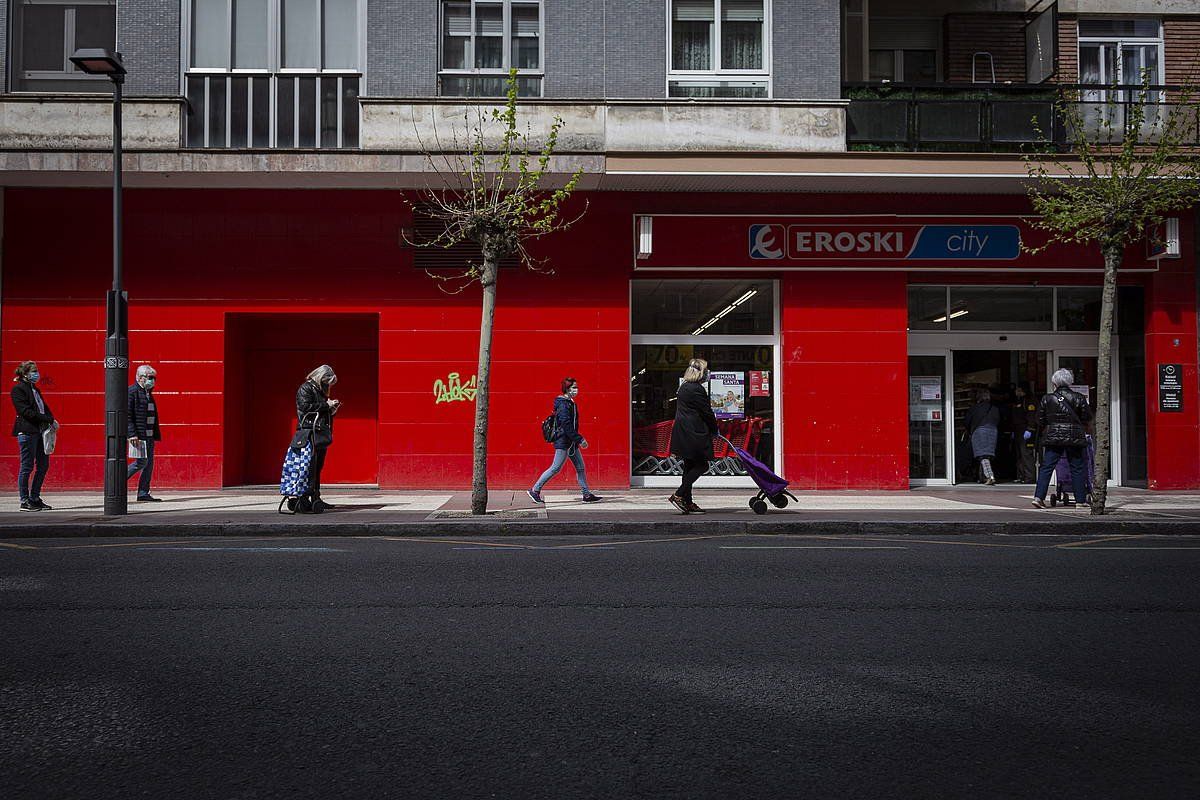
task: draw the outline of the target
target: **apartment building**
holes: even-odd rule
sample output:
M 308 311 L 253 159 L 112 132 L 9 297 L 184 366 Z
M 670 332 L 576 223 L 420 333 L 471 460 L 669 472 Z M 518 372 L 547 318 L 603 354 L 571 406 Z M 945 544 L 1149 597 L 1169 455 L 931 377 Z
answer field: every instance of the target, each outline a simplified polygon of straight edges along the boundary
M 156 475 L 163 486 L 198 488 L 274 483 L 293 420 L 293 391 L 314 365 L 333 364 L 343 405 L 325 474 L 330 483 L 408 488 L 468 485 L 479 312 L 477 293 L 447 294 L 428 273 L 454 266 L 445 253 L 409 247 L 421 190 L 437 178 L 426 151 L 449 149 L 464 114 L 496 102 L 509 69 L 518 69 L 522 117 L 537 144 L 557 115 L 566 121 L 552 178 L 585 171 L 571 209 L 582 220 L 537 248 L 554 273 L 501 270 L 494 351 L 490 467 L 493 486 L 526 487 L 545 464 L 539 425 L 564 374 L 577 378 L 593 486 L 670 485 L 679 467 L 666 451 L 679 375 L 691 356 L 710 359 L 723 430 L 802 488 L 902 488 L 973 480 L 959 443 L 971 393 L 984 386 L 1006 397 L 1017 383 L 1040 393 L 1057 366 L 1074 368 L 1080 390 L 1094 395 L 1101 259 L 1094 248 L 1056 247 L 1034 256 L 1019 247 L 1033 240 L 1020 149 L 1055 124 L 1049 109 L 1059 85 L 1085 84 L 1097 103 L 1149 70 L 1167 102 L 1197 69 L 1200 9 L 1188 2 L 940 2 L 936 0 L 181 0 L 9 0 L 3 8 L 4 93 L 0 98 L 3 261 L 0 285 L 0 354 L 5 365 L 36 358 L 63 428 L 51 482 L 87 488 L 102 483 L 104 294 L 109 280 L 111 104 L 109 83 L 74 72 L 68 58 L 76 47 L 117 47 L 128 69 L 124 109 L 125 239 L 131 362 L 157 366 L 164 433 Z M 1190 211 L 1170 223 L 1168 248 L 1131 247 L 1120 286 L 1112 469 L 1115 482 L 1161 489 L 1200 487 L 1196 219 Z M 717 486 L 749 483 L 733 460 L 718 458 L 705 481 Z M 1162 370 L 1182 376 L 1182 402 L 1164 402 Z M 0 456 L 0 474 L 16 476 L 16 450 Z

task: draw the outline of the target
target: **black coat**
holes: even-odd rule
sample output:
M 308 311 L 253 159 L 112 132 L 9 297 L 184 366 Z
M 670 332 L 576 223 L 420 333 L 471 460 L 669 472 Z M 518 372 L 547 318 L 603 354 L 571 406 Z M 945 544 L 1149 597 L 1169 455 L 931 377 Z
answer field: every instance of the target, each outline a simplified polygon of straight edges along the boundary
M 298 387 L 296 395 L 296 402 L 298 421 L 296 430 L 313 428 L 316 421 L 332 432 L 333 414 L 327 402 L 328 398 L 315 384 L 307 380 Z M 317 415 L 314 420 L 313 414 Z
M 1042 432 L 1041 446 L 1060 447 L 1087 446 L 1085 424 L 1093 418 L 1088 402 L 1083 395 L 1065 388 L 1060 388 L 1053 393 L 1043 396 L 1039 405 L 1037 415 L 1038 425 Z
M 578 431 L 578 413 L 576 405 L 573 400 L 557 395 L 554 400 L 554 414 L 556 419 L 558 433 L 553 442 L 555 449 L 568 450 L 579 445 L 585 439 Z
M 147 435 L 148 421 L 148 409 L 150 398 L 150 392 L 136 383 L 128 388 L 128 411 L 127 434 L 128 438 L 136 437 L 143 440 L 151 438 Z M 153 438 L 154 441 L 161 441 L 161 417 L 156 399 L 156 419 Z
M 42 398 L 45 413 L 39 412 L 35 398 L 36 389 L 33 384 L 25 380 L 19 380 L 14 385 L 11 391 L 12 401 L 17 415 L 13 426 L 12 435 L 24 434 L 39 435 L 43 429 L 54 421 L 53 414 L 48 403 Z
M 713 438 L 718 434 L 718 427 L 708 392 L 702 384 L 693 382 L 684 382 L 677 391 L 676 414 L 671 439 L 671 452 L 680 458 L 685 460 L 714 459 Z

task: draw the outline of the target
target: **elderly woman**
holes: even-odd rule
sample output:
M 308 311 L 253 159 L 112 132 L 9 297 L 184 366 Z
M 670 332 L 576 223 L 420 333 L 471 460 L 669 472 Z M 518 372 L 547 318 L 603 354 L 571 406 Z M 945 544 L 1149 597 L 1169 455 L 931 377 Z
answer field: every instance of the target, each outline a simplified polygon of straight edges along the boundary
M 671 452 L 683 461 L 683 474 L 680 488 L 667 499 L 683 513 L 705 513 L 703 509 L 693 502 L 692 488 L 696 480 L 708 470 L 708 463 L 714 458 L 713 439 L 718 433 L 718 425 L 713 411 L 709 393 L 705 386 L 709 375 L 707 360 L 692 358 L 685 372 L 676 397 L 676 415 L 671 438 Z
M 978 481 L 987 485 L 996 484 L 992 463 L 995 457 L 1001 413 L 1000 409 L 992 403 L 991 392 L 986 389 L 980 389 L 976 395 L 976 403 L 970 410 L 965 419 L 965 427 L 970 440 L 974 457 L 978 466 Z
M 127 434 L 129 442 L 138 452 L 138 457 L 127 467 L 127 481 L 140 472 L 136 502 L 159 502 L 159 498 L 155 498 L 150 494 L 154 463 L 156 443 L 161 440 L 161 430 L 156 399 L 153 394 L 157 377 L 156 372 L 150 364 L 143 364 L 137 368 L 135 382 L 128 390 Z
M 53 413 L 35 385 L 41 380 L 37 362 L 24 361 L 16 369 L 11 396 L 16 414 L 12 434 L 18 439 L 19 453 L 18 489 L 21 511 L 39 511 L 52 509 L 41 499 L 41 489 L 49 468 L 50 458 L 46 451 L 43 434 L 48 428 L 58 428 Z
M 1050 478 L 1061 458 L 1066 457 L 1070 467 L 1075 503 L 1083 502 L 1087 495 L 1087 477 L 1085 459 L 1087 440 L 1085 424 L 1092 419 L 1092 413 L 1086 397 L 1068 388 L 1074 383 L 1074 375 L 1069 369 L 1058 369 L 1051 377 L 1053 392 L 1042 397 L 1037 413 L 1037 423 L 1042 435 L 1043 458 L 1039 469 L 1033 506 L 1044 509 Z
M 296 510 L 303 512 L 320 513 L 334 506 L 321 500 L 321 473 L 329 447 L 333 439 L 333 417 L 340 407 L 341 401 L 329 398 L 332 387 L 337 381 L 337 377 L 330 365 L 322 365 L 309 374 L 296 392 L 296 402 L 298 421 L 297 431 L 308 431 L 313 445 L 313 454 L 309 470 L 309 490 L 307 495 L 298 501 Z

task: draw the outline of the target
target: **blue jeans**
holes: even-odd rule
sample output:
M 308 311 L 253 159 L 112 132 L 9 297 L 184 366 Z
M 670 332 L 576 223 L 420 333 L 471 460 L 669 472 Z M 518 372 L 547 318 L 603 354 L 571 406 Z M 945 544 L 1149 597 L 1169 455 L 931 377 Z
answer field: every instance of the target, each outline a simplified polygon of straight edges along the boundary
M 48 470 L 50 459 L 44 448 L 42 435 L 18 434 L 20 461 L 18 480 L 19 499 L 23 502 L 33 499 L 40 499 L 41 489 Z M 32 487 L 29 485 L 32 473 Z
M 1069 463 L 1073 486 L 1073 499 L 1078 503 L 1085 503 L 1087 498 L 1085 456 L 1086 448 L 1081 446 L 1062 446 L 1058 447 L 1046 446 L 1043 452 L 1043 460 L 1038 473 L 1035 495 L 1039 500 L 1044 500 L 1047 494 L 1051 476 L 1060 460 L 1065 455 Z
M 154 464 L 155 441 L 151 439 L 139 440 L 145 442 L 147 455 L 144 459 L 137 459 L 127 467 L 127 480 L 141 471 L 137 494 L 139 498 L 149 496 Z
M 591 494 L 586 481 L 585 466 L 579 447 L 574 445 L 570 450 L 556 448 L 553 463 L 540 477 L 532 490 L 535 494 L 540 492 L 543 486 L 560 472 L 569 457 L 576 471 L 576 476 L 580 487 L 584 495 Z

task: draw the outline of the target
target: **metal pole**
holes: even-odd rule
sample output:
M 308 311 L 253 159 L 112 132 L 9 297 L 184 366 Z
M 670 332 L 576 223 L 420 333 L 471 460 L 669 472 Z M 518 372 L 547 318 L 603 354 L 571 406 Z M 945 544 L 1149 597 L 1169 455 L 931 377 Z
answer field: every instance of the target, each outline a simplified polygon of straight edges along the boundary
M 127 514 L 126 472 L 128 349 L 127 297 L 123 291 L 122 202 L 122 87 L 124 75 L 111 75 L 114 84 L 113 105 L 113 287 L 107 296 L 107 335 L 105 345 L 105 410 L 106 456 L 104 476 L 104 513 L 107 517 Z

